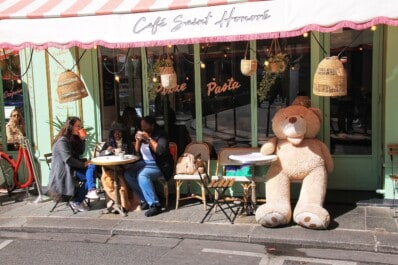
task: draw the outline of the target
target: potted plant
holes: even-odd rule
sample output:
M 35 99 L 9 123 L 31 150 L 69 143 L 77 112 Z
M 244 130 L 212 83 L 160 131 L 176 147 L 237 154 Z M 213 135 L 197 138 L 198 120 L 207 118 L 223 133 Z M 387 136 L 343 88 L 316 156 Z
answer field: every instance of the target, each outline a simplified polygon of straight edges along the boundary
M 286 69 L 286 67 L 288 63 L 288 56 L 286 53 L 280 52 L 274 55 L 270 56 L 265 62 L 264 67 L 270 69 L 268 70 L 272 73 L 283 73 Z

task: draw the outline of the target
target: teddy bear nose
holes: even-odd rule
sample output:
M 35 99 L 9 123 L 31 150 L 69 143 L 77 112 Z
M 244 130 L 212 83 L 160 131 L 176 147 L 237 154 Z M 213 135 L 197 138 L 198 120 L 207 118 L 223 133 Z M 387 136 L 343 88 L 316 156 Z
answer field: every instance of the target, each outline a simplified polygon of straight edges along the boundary
M 289 123 L 295 123 L 297 120 L 297 118 L 295 117 L 290 117 L 289 119 Z

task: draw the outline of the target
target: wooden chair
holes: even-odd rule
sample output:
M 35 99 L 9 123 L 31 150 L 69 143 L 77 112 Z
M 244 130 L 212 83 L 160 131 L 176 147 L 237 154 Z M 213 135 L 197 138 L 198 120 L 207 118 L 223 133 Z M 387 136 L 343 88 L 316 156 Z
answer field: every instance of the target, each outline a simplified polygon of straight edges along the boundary
M 196 165 L 198 170 L 197 174 L 203 186 L 207 192 L 210 197 L 212 204 L 201 221 L 202 224 L 210 214 L 214 208 L 216 213 L 216 205 L 220 209 L 227 219 L 233 224 L 240 208 L 234 209 L 229 202 L 225 198 L 225 192 L 229 189 L 234 185 L 235 179 L 231 178 L 225 178 L 221 177 L 216 179 L 210 179 L 207 170 L 206 162 L 201 160 L 200 161 L 196 160 Z M 230 213 L 227 212 L 229 209 Z
M 257 200 L 256 195 L 256 180 L 255 173 L 253 168 L 251 177 L 245 176 L 227 176 L 226 171 L 226 166 L 231 165 L 237 166 L 242 164 L 232 161 L 229 158 L 230 155 L 244 154 L 254 152 L 259 152 L 260 148 L 244 147 L 227 147 L 219 150 L 218 156 L 216 170 L 214 179 L 219 177 L 226 178 L 234 178 L 235 182 L 240 184 L 243 189 L 243 199 L 232 197 L 234 198 L 226 198 L 232 200 L 239 200 L 243 201 L 244 205 L 243 209 L 248 210 L 250 214 L 254 209 L 248 209 L 249 206 L 253 206 L 255 209 Z M 250 196 L 250 190 L 251 192 L 251 199 Z
M 392 180 L 393 188 L 393 200 L 394 216 L 392 217 L 397 218 L 398 218 L 398 205 L 396 205 L 396 195 L 398 192 L 398 174 L 394 174 L 394 157 L 398 155 L 398 144 L 389 144 L 387 145 L 388 149 L 388 153 L 390 157 L 391 163 L 391 170 L 390 179 Z
M 206 209 L 206 192 L 203 183 L 196 172 L 193 174 L 176 174 L 174 177 L 176 188 L 176 210 L 179 206 L 179 201 L 191 199 L 195 198 L 201 200 L 203 203 L 205 211 Z M 206 169 L 207 174 L 210 174 L 210 149 L 209 145 L 203 142 L 194 142 L 187 145 L 183 153 L 192 153 L 195 157 L 200 154 L 200 158 L 208 165 Z M 200 196 L 191 192 L 191 183 L 195 183 L 197 185 L 201 188 L 201 194 Z M 181 187 L 183 183 L 187 183 L 188 195 L 182 198 L 181 197 Z
M 161 178 L 157 180 L 159 181 L 163 188 L 163 193 L 165 200 L 165 207 L 167 210 L 169 203 L 169 180 L 164 179 L 166 178 Z M 178 150 L 177 148 L 177 144 L 173 142 L 169 142 L 169 146 L 170 154 L 172 155 L 174 163 L 174 170 L 177 159 Z

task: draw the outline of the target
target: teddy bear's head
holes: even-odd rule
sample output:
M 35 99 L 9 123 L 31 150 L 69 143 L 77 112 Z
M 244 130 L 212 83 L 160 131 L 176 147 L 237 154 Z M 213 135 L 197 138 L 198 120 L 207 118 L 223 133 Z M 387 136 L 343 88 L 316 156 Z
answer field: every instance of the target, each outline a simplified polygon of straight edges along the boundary
M 282 139 L 286 139 L 294 145 L 299 145 L 304 138 L 315 138 L 320 129 L 321 119 L 322 115 L 320 110 L 317 108 L 309 108 L 302 105 L 292 105 L 281 109 L 277 111 L 272 120 L 272 128 L 277 138 Z

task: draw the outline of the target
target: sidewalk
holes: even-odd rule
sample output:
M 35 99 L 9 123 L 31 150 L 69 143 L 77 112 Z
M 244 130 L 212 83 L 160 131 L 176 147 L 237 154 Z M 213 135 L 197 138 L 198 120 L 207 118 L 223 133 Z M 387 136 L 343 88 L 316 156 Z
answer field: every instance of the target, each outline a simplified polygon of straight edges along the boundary
M 393 217 L 393 210 L 389 207 L 359 206 L 344 204 L 326 204 L 325 206 L 330 213 L 332 220 L 328 230 L 309 230 L 294 224 L 285 227 L 272 229 L 263 227 L 256 222 L 254 216 L 238 216 L 234 224 L 230 224 L 221 213 L 211 214 L 210 219 L 201 225 L 200 221 L 205 213 L 203 205 L 194 200 L 184 202 L 178 210 L 174 209 L 174 200 L 170 200 L 170 209 L 165 210 L 162 214 L 149 218 L 144 216 L 144 212 L 129 212 L 126 217 L 116 214 L 105 214 L 105 199 L 93 203 L 90 211 L 73 214 L 70 208 L 61 203 L 51 214 L 49 211 L 55 203 L 51 201 L 33 202 L 37 198 L 32 196 L 27 197 L 26 191 L 14 194 L 10 199 L 6 194 L 0 194 L 0 237 L 12 237 L 12 232 L 66 232 L 90 234 L 127 235 L 217 240 L 264 244 L 269 246 L 283 244 L 305 247 L 309 247 L 357 250 L 375 252 L 398 254 L 398 219 Z

